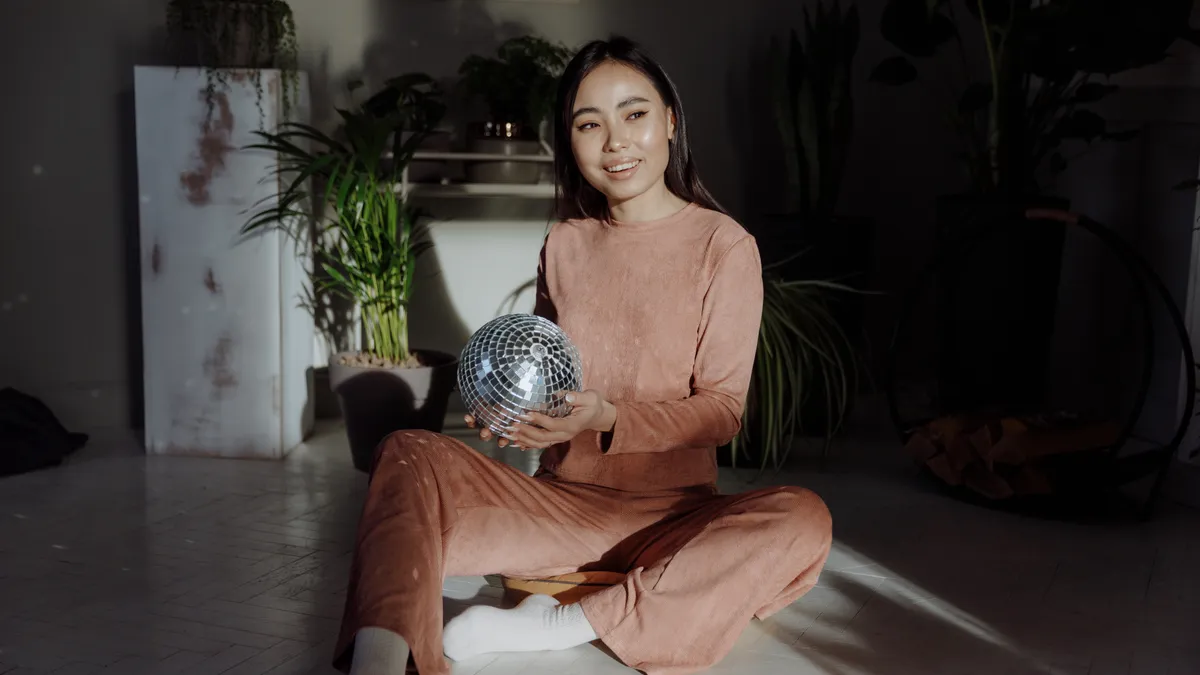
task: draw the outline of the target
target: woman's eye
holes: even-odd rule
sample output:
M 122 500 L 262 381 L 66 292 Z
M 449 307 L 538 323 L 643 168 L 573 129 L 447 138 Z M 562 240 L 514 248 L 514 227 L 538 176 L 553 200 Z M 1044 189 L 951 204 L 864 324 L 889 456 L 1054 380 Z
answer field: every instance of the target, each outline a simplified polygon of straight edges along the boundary
M 581 131 L 585 131 L 591 128 L 597 127 L 596 123 L 585 123 L 576 128 Z
M 630 115 L 628 119 L 633 120 L 637 119 L 646 115 L 646 112 L 638 111 L 640 112 L 635 112 Z

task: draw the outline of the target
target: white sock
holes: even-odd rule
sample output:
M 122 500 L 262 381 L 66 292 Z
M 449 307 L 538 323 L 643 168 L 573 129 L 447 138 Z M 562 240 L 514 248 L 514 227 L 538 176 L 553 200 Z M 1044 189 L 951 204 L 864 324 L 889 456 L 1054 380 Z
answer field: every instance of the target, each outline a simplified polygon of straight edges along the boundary
M 409 655 L 409 646 L 401 636 L 391 631 L 376 627 L 367 627 L 359 630 L 355 635 L 355 644 L 350 675 L 404 675 Z
M 556 599 L 546 595 L 531 595 L 513 609 L 504 610 L 488 606 L 476 606 L 469 608 L 446 625 L 443 636 L 444 654 L 452 660 L 459 661 L 484 653 L 550 651 L 568 649 L 594 641 L 598 638 L 579 604 L 560 605 Z

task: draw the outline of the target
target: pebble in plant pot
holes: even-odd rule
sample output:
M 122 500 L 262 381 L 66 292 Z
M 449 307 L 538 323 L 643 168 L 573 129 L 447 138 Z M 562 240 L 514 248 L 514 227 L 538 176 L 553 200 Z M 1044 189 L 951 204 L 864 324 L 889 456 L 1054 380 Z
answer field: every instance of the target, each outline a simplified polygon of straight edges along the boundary
M 471 55 L 460 65 L 461 87 L 468 96 L 486 102 L 488 120 L 467 125 L 467 152 L 504 156 L 543 154 L 543 144 L 539 129 L 553 107 L 557 80 L 572 54 L 569 49 L 534 36 L 522 36 L 502 43 L 494 57 Z M 533 184 L 539 182 L 543 172 L 540 163 L 496 160 L 467 162 L 464 167 L 467 181 L 479 183 Z

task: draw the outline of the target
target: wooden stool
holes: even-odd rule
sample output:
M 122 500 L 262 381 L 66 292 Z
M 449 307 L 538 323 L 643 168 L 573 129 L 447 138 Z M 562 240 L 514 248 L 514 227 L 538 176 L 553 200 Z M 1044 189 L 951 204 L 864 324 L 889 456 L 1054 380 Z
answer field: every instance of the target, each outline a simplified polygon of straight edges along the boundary
M 528 596 L 534 594 L 550 595 L 563 604 L 571 604 L 577 602 L 583 597 L 592 593 L 623 582 L 626 575 L 621 573 L 598 571 L 590 571 L 533 579 L 518 579 L 506 576 L 501 577 L 505 600 L 515 605 Z

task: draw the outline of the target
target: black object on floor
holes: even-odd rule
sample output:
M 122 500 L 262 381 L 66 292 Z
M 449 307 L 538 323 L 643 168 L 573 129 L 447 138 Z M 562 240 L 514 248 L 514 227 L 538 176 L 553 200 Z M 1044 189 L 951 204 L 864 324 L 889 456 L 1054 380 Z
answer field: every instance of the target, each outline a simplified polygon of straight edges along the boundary
M 5 388 L 0 391 L 0 476 L 8 476 L 60 465 L 66 457 L 83 447 L 89 438 L 86 434 L 69 432 L 59 421 L 52 411 L 40 400 L 12 388 Z

